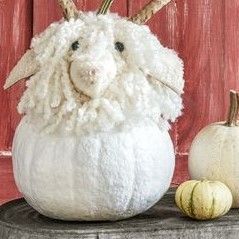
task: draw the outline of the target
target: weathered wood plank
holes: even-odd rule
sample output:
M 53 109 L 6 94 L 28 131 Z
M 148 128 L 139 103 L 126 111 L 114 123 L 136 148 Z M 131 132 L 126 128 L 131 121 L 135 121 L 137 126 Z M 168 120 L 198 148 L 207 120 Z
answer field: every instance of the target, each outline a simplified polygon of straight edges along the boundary
M 32 1 L 26 0 L 20 0 L 16 1 L 12 0 L 2 0 L 0 3 L 0 63 L 0 79 L 1 83 L 0 90 L 0 107 L 1 111 L 0 118 L 0 130 L 1 134 L 0 139 L 0 151 L 8 151 L 11 149 L 12 139 L 16 126 L 20 119 L 20 117 L 17 112 L 16 107 L 24 88 L 23 82 L 18 84 L 17 86 L 7 91 L 3 91 L 3 86 L 7 76 L 13 67 L 23 54 L 28 47 L 29 47 L 29 43 L 32 36 Z
M 118 0 L 114 1 L 112 6 L 110 10 L 112 12 L 117 13 L 122 16 L 126 16 L 127 14 L 127 0 L 123 0 L 117 1 Z M 97 11 L 102 2 L 102 0 L 96 0 L 92 1 L 88 0 L 82 0 L 82 7 L 84 10 L 91 11 Z
M 12 162 L 10 158 L 0 158 L 0 205 L 6 202 L 15 198 L 19 198 L 21 196 L 17 189 L 17 188 L 14 181 L 12 170 Z
M 42 32 L 49 24 L 62 18 L 61 10 L 58 5 L 56 0 L 33 0 L 34 2 L 34 19 L 33 24 L 34 34 L 36 34 Z M 93 1 L 89 0 L 76 0 L 74 1 L 79 10 L 86 11 L 97 11 L 98 9 L 101 4 L 102 0 L 97 0 Z M 122 0 L 120 1 L 115 1 L 112 6 L 111 10 L 112 12 L 116 12 L 122 15 L 122 16 L 126 16 L 127 14 L 127 0 Z
M 170 191 L 158 204 L 146 212 L 136 217 L 127 220 L 115 222 L 65 222 L 50 219 L 40 215 L 35 211 L 23 200 L 14 201 L 0 207 L 0 235 L 3 238 L 19 239 L 17 238 L 32 239 L 72 239 L 89 238 L 93 239 L 97 238 L 106 239 L 125 239 L 160 238 L 164 239 L 168 238 L 173 239 L 219 239 L 217 238 L 237 239 L 239 231 L 238 210 L 232 210 L 225 216 L 219 219 L 211 221 L 200 221 L 192 220 L 182 215 L 176 207 L 174 201 L 174 191 Z
M 186 84 L 184 101 L 185 107 L 184 114 L 178 123 L 178 146 L 180 153 L 187 153 L 192 140 L 202 127 L 212 122 L 225 119 L 229 97 L 228 93 L 231 88 L 235 89 L 239 89 L 239 67 L 239 51 L 236 50 L 239 44 L 239 25 L 236 23 L 239 16 L 239 2 L 236 0 L 223 1 L 225 0 L 199 0 L 197 1 L 185 0 L 183 1 L 177 1 L 177 9 L 178 13 L 177 17 L 180 40 L 179 50 L 185 61 L 185 72 Z
M 176 158 L 176 165 L 173 180 L 171 185 L 173 186 L 171 187 L 175 187 L 177 186 L 183 182 L 188 180 L 190 179 L 188 171 L 188 156 L 186 155 L 180 155 L 178 154 Z

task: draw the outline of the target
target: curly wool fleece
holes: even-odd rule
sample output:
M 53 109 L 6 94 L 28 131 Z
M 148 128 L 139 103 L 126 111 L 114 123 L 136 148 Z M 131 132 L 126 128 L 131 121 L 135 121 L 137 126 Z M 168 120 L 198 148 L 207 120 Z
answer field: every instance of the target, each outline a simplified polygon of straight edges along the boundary
M 147 26 L 140 26 L 121 18 L 114 14 L 100 15 L 98 16 L 94 13 L 82 13 L 77 20 L 62 21 L 51 24 L 44 32 L 32 40 L 32 47 L 36 55 L 36 59 L 39 65 L 39 70 L 27 83 L 27 88 L 18 106 L 19 112 L 26 114 L 29 120 L 43 119 L 43 127 L 49 133 L 63 127 L 67 131 L 80 133 L 98 131 L 108 131 L 127 122 L 133 122 L 150 119 L 156 122 L 160 128 L 167 130 L 169 126 L 168 121 L 174 121 L 180 114 L 182 107 L 182 96 L 184 83 L 183 78 L 183 64 L 175 52 L 162 46 L 158 40 L 151 32 Z M 112 77 L 107 87 L 103 86 L 104 82 L 97 86 L 103 93 L 99 96 L 91 97 L 88 101 L 82 102 L 80 94 L 73 83 L 70 68 L 73 63 L 81 59 L 81 70 L 84 71 L 84 66 L 93 61 L 105 73 L 104 77 Z M 115 42 L 120 42 L 124 44 L 124 52 L 116 51 Z M 74 52 L 71 46 L 77 40 L 80 48 Z M 178 94 L 168 87 L 160 83 L 160 80 L 177 90 Z M 149 80 L 149 75 L 159 81 L 159 85 Z M 83 79 L 84 74 L 79 73 L 79 85 Z

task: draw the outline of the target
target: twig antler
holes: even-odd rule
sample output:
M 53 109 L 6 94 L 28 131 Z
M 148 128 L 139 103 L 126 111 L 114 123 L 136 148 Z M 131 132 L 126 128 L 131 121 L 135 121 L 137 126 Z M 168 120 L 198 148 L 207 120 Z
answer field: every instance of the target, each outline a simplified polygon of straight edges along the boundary
M 111 6 L 114 0 L 104 0 L 102 3 L 102 4 L 98 12 L 96 13 L 99 14 L 107 14 L 107 13 Z
M 74 0 L 58 0 L 58 2 L 61 8 L 62 8 L 63 14 L 65 19 L 69 21 L 71 18 L 75 18 L 78 14 L 78 11 L 73 1 Z
M 130 18 L 131 21 L 137 24 L 142 24 L 146 23 L 149 19 L 166 5 L 172 0 L 152 0 L 149 4 L 144 7 L 141 11 L 134 16 Z

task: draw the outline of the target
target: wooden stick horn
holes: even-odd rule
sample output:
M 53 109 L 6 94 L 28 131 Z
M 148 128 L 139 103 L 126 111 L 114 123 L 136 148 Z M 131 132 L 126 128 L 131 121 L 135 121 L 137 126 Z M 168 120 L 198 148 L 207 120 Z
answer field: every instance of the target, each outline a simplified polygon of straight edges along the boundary
M 101 14 L 107 14 L 107 13 L 109 10 L 114 0 L 105 0 L 101 3 L 103 4 L 101 6 L 97 13 L 98 15 Z
M 144 7 L 141 11 L 134 16 L 129 19 L 130 20 L 135 23 L 138 24 L 143 24 L 145 23 L 154 15 L 166 5 L 172 0 L 152 0 L 149 4 Z
M 72 18 L 76 18 L 76 17 L 78 14 L 77 8 L 76 7 L 73 1 L 74 0 L 58 0 L 58 2 L 60 6 L 61 7 L 63 12 L 64 18 L 68 21 Z

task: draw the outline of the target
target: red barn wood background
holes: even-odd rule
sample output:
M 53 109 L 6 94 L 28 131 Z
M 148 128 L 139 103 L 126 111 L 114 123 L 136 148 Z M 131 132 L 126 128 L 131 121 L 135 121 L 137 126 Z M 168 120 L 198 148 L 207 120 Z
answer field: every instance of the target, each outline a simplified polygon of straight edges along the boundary
M 202 127 L 213 121 L 223 120 L 226 115 L 228 100 L 228 92 L 231 88 L 239 89 L 239 26 L 238 22 L 239 16 L 239 0 L 173 0 L 170 4 L 148 22 L 153 31 L 164 45 L 176 50 L 185 61 L 185 75 L 186 83 L 184 99 L 185 108 L 183 116 L 177 121 L 172 130 L 172 136 L 174 140 L 177 156 L 177 165 L 173 184 L 177 184 L 188 178 L 187 167 L 187 153 L 193 138 Z M 50 23 L 61 18 L 60 10 L 57 6 L 56 0 L 0 0 L 0 78 L 1 82 L 0 93 L 0 107 L 1 111 L 0 118 L 0 203 L 19 196 L 13 178 L 11 160 L 11 145 L 14 132 L 20 118 L 16 110 L 17 103 L 24 88 L 24 83 L 20 83 L 10 90 L 4 92 L 2 88 L 6 77 L 10 70 L 28 47 L 32 36 L 39 33 Z M 116 0 L 111 10 L 123 16 L 130 16 L 135 13 L 150 0 Z M 75 0 L 77 6 L 83 10 L 95 10 L 100 4 L 102 0 Z

